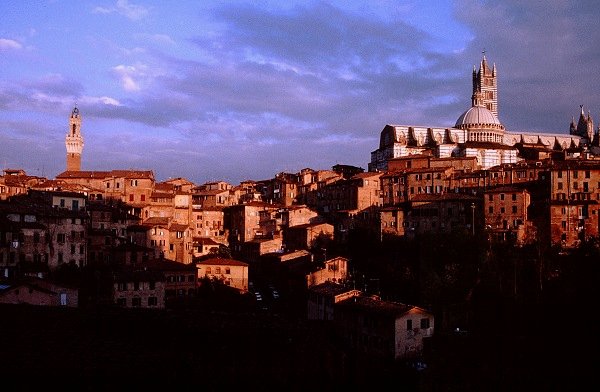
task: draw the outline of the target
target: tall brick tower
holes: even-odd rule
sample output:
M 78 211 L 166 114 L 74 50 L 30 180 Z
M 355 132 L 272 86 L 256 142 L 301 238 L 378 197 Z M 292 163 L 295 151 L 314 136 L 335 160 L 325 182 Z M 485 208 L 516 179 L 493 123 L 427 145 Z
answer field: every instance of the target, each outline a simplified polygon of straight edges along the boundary
M 484 52 L 478 72 L 474 66 L 473 71 L 473 95 L 477 92 L 481 92 L 484 106 L 494 114 L 498 119 L 498 107 L 497 84 L 497 73 L 496 66 L 494 63 L 492 69 L 489 68 Z
M 78 108 L 75 106 L 71 113 L 69 124 L 69 130 L 67 134 L 65 143 L 67 152 L 66 159 L 66 171 L 81 171 L 81 156 L 84 144 L 82 135 L 81 134 L 81 117 Z

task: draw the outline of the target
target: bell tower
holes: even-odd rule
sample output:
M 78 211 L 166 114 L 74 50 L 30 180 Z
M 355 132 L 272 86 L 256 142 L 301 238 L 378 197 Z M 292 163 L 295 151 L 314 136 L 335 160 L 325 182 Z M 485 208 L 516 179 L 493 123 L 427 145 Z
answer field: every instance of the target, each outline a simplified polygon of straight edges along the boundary
M 81 171 L 81 156 L 84 144 L 82 135 L 81 134 L 81 118 L 78 107 L 74 107 L 71 113 L 69 123 L 69 129 L 67 134 L 65 143 L 67 152 L 66 159 L 66 171 Z
M 494 114 L 498 119 L 497 72 L 496 66 L 494 63 L 492 68 L 489 67 L 485 56 L 485 52 L 484 50 L 482 61 L 481 59 L 479 70 L 473 69 L 473 95 L 478 91 L 481 92 L 484 106 Z

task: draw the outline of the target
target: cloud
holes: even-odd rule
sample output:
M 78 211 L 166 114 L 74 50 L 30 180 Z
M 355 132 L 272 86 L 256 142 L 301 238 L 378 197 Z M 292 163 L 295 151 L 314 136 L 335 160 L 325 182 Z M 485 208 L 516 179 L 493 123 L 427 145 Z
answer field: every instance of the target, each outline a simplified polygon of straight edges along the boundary
M 123 89 L 130 92 L 133 91 L 139 91 L 141 88 L 139 83 L 135 79 L 144 75 L 143 66 L 133 66 L 119 65 L 112 68 L 113 72 L 118 76 L 121 82 Z
M 1 38 L 0 39 L 0 51 L 11 50 L 18 50 L 23 48 L 22 44 L 21 44 L 17 41 L 11 39 Z
M 105 14 L 109 14 L 115 12 L 128 18 L 135 21 L 141 20 L 149 15 L 149 8 L 139 5 L 129 3 L 128 0 L 117 0 L 115 7 L 95 7 L 93 10 L 94 13 Z
M 177 44 L 175 42 L 169 35 L 165 34 L 138 34 L 137 36 L 141 39 L 161 45 L 173 45 Z

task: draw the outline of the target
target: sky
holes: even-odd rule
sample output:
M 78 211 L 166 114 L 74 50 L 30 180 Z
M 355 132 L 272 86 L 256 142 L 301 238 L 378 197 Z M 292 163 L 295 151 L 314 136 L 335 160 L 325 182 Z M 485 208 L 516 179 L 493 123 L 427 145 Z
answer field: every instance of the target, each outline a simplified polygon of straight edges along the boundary
M 0 3 L 0 159 L 3 169 L 23 169 L 30 175 L 52 178 L 66 170 L 65 140 L 72 108 L 79 107 L 84 141 L 81 170 L 152 170 L 157 181 L 182 177 L 199 184 L 220 179 L 235 185 L 242 181 L 269 179 L 281 172 L 295 173 L 305 168 L 328 170 L 338 163 L 367 169 L 371 152 L 378 148 L 379 134 L 387 123 L 448 127 L 471 105 L 472 71 L 484 55 L 498 70 L 499 121 L 511 132 L 568 133 L 570 121 L 579 116 L 580 104 L 600 124 L 600 9 L 594 1 L 486 1 L 480 0 L 434 1 L 248 1 L 56 0 L 38 1 L 5 0 Z

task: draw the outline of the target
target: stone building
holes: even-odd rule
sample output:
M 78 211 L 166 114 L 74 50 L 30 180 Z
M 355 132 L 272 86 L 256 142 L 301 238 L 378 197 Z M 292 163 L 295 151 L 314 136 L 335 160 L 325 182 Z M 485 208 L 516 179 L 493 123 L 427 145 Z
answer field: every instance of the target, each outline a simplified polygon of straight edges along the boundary
M 434 314 L 420 307 L 389 301 L 384 301 L 376 297 L 360 295 L 347 298 L 334 304 L 334 330 L 337 335 L 356 352 L 375 358 L 391 360 L 417 360 L 422 358 L 425 340 L 432 337 L 434 333 Z
M 199 279 L 206 278 L 220 280 L 226 285 L 237 289 L 241 291 L 248 291 L 248 264 L 234 259 L 229 259 L 216 257 L 200 261 L 196 264 L 198 277 Z
M 517 145 L 537 143 L 551 150 L 562 151 L 590 144 L 590 132 L 574 131 L 572 126 L 571 134 L 541 134 L 507 131 L 498 118 L 497 70 L 495 64 L 491 70 L 484 55 L 479 70 L 473 72 L 473 93 L 471 99 L 471 107 L 459 116 L 454 126 L 386 125 L 380 135 L 379 148 L 371 153 L 371 160 L 368 167 L 369 171 L 388 171 L 388 161 L 398 157 L 428 153 L 437 158 L 462 157 L 476 157 L 478 168 L 485 169 L 501 164 L 516 163 L 520 160 Z
M 486 230 L 494 241 L 513 241 L 517 244 L 522 244 L 533 239 L 531 236 L 527 239 L 527 228 L 531 229 L 531 222 L 528 215 L 528 209 L 531 203 L 531 199 L 530 192 L 522 187 L 510 186 L 504 186 L 500 187 L 495 187 L 485 192 L 483 210 Z

